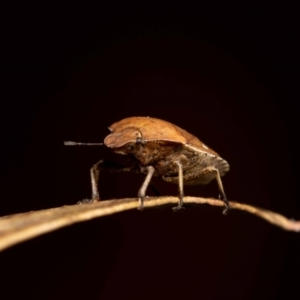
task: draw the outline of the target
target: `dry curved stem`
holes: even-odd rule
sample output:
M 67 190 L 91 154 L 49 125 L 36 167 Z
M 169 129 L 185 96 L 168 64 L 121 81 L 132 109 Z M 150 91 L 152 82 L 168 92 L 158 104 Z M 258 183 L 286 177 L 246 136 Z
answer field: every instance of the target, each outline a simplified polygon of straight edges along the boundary
M 14 245 L 32 238 L 78 222 L 89 220 L 98 217 L 104 216 L 131 209 L 138 208 L 139 204 L 136 198 L 128 198 L 124 199 L 101 201 L 93 203 L 78 205 L 64 206 L 56 208 L 41 210 L 6 216 L 0 218 L 0 251 Z M 279 227 L 285 230 L 300 232 L 300 221 L 291 220 L 277 213 L 249 205 L 236 202 L 229 202 L 231 209 L 243 210 L 262 218 L 270 223 Z M 145 199 L 144 207 L 151 207 L 174 203 L 178 203 L 178 197 L 150 197 Z M 184 197 L 184 203 L 205 204 L 222 207 L 224 206 L 224 202 L 216 199 L 195 197 Z

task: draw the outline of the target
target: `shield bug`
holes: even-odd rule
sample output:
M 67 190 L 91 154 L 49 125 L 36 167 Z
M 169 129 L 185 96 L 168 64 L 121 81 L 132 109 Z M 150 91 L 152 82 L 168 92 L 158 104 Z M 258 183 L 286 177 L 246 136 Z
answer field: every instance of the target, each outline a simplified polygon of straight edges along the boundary
M 109 128 L 111 132 L 104 140 L 104 144 L 116 153 L 130 156 L 131 166 L 127 167 L 101 160 L 91 168 L 92 201 L 96 201 L 100 200 L 98 189 L 98 180 L 100 170 L 105 170 L 113 172 L 132 172 L 145 174 L 146 176 L 144 181 L 138 192 L 140 207 L 142 210 L 147 188 L 153 176 L 160 177 L 167 182 L 178 184 L 179 190 L 179 201 L 178 206 L 172 209 L 177 210 L 183 208 L 183 200 L 184 196 L 183 185 L 204 185 L 216 178 L 218 185 L 223 200 L 226 206 L 223 213 L 227 212 L 229 205 L 222 184 L 221 178 L 229 169 L 229 164 L 215 152 L 204 144 L 196 137 L 186 131 L 175 125 L 166 121 L 154 118 L 146 117 L 129 117 L 113 124 Z M 100 145 L 98 144 L 86 143 L 65 142 L 65 145 Z

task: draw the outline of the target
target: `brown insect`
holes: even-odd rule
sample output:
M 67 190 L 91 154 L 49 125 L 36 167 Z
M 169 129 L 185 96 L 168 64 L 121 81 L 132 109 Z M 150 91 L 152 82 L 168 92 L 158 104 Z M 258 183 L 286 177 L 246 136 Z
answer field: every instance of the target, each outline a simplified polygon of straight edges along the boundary
M 191 185 L 206 184 L 216 178 L 223 202 L 227 205 L 223 212 L 225 215 L 229 207 L 222 183 L 221 178 L 229 169 L 229 164 L 215 152 L 209 148 L 193 135 L 173 124 L 163 120 L 147 117 L 130 117 L 115 123 L 109 127 L 111 132 L 104 140 L 104 144 L 116 153 L 127 155 L 131 158 L 132 165 L 127 167 L 101 160 L 91 168 L 92 198 L 91 202 L 100 200 L 98 189 L 99 170 L 106 170 L 114 172 L 127 172 L 144 173 L 146 177 L 138 192 L 138 196 L 140 205 L 140 209 L 143 209 L 145 195 L 152 177 L 157 176 L 168 182 L 178 184 L 179 188 L 179 201 L 178 206 L 172 209 L 177 210 L 183 208 L 183 200 L 184 196 L 183 185 Z M 65 142 L 65 145 L 98 145 L 100 144 L 85 143 Z

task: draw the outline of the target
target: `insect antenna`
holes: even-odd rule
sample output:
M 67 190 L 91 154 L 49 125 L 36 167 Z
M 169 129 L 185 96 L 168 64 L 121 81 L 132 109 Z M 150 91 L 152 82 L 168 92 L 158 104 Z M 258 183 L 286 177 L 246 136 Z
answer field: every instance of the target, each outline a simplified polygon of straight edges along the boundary
M 69 141 L 65 141 L 64 144 L 66 146 L 96 146 L 103 145 L 103 143 L 85 143 L 77 142 Z

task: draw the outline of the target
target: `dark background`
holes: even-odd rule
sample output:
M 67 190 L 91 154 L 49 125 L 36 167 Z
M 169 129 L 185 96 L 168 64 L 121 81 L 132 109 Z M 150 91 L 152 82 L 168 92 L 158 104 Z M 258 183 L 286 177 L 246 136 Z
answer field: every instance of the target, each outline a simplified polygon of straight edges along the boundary
M 0 216 L 4 215 L 71 204 L 90 196 L 89 168 L 100 159 L 122 160 L 104 147 L 63 147 L 63 141 L 102 142 L 111 124 L 128 116 L 152 116 L 172 122 L 197 136 L 229 162 L 232 170 L 222 180 L 229 199 L 271 209 L 292 218 L 300 219 L 300 208 L 297 185 L 299 181 L 298 136 L 299 109 L 296 102 L 299 98 L 298 80 L 299 60 L 299 24 L 296 6 L 260 1 L 245 3 L 229 1 L 195 6 L 184 4 L 127 4 L 69 5 L 25 4 L 5 9 L 2 43 L 3 86 L 1 100 L 1 199 Z M 175 299 L 281 299 L 289 296 L 300 297 L 300 236 L 296 233 L 285 232 L 255 217 L 239 211 L 232 211 L 224 218 L 220 209 L 204 206 L 187 209 L 179 213 L 172 213 L 170 206 L 140 211 L 131 211 L 71 226 L 10 248 L 0 254 L 2 299 L 57 299 Z M 100 177 L 101 199 L 135 197 L 144 177 L 130 174 L 110 175 Z M 185 194 L 212 197 L 218 197 L 217 184 L 213 182 L 207 186 L 186 187 Z M 163 195 L 176 195 L 177 187 L 156 179 L 155 184 Z

